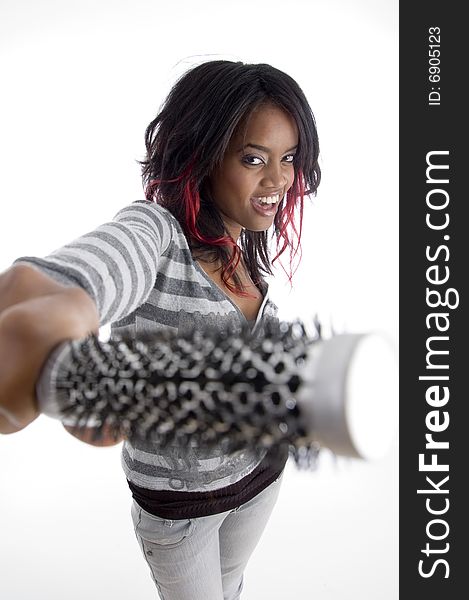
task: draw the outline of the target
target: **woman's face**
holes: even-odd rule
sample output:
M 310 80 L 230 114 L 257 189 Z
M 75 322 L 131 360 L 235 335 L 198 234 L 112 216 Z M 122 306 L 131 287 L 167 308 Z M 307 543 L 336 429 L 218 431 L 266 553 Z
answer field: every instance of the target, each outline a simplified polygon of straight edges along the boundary
M 221 165 L 210 177 L 210 186 L 213 199 L 220 212 L 227 230 L 235 240 L 239 237 L 242 228 L 253 231 L 263 231 L 268 229 L 272 224 L 280 202 L 294 181 L 294 173 L 293 160 L 298 143 L 298 130 L 294 119 L 287 113 L 274 105 L 268 104 L 259 107 L 253 112 L 248 120 L 236 129 L 231 139 Z

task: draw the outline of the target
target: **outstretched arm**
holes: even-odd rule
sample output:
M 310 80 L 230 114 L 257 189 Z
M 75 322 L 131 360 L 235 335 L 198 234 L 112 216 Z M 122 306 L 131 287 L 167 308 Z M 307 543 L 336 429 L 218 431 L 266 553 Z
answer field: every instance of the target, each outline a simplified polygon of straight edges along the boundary
M 168 215 L 157 206 L 146 202 L 138 202 L 120 210 L 112 222 L 105 224 L 56 251 L 44 259 L 33 257 L 23 258 L 7 271 L 0 275 L 0 433 L 12 433 L 23 428 L 33 421 L 39 414 L 35 393 L 35 385 L 43 365 L 51 350 L 62 341 L 84 337 L 106 322 L 112 322 L 125 316 L 146 300 L 153 286 L 159 258 L 170 242 L 172 233 Z M 118 442 L 114 438 L 95 440 L 89 431 L 74 435 L 84 441 L 98 445 Z
M 35 393 L 35 385 L 45 360 L 54 347 L 65 340 L 80 338 L 98 330 L 99 320 L 95 303 L 83 289 L 60 284 L 31 266 L 20 264 L 12 267 L 0 275 L 0 432 L 5 434 L 19 431 L 35 420 L 39 413 Z

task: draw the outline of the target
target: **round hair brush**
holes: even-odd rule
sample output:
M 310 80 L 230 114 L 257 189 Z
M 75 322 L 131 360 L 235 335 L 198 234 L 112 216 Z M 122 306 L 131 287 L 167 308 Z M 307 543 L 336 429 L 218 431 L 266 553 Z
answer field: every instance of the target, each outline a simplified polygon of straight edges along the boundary
M 269 448 L 278 444 L 288 444 L 298 463 L 305 454 L 323 446 L 340 455 L 376 459 L 386 453 L 395 429 L 393 415 L 397 401 L 394 353 L 385 338 L 372 334 L 342 334 L 324 341 L 319 334 L 308 336 L 303 325 L 270 322 L 255 336 L 249 331 L 193 331 L 183 335 L 170 331 L 161 331 L 141 339 L 119 339 L 101 343 L 96 337 L 60 344 L 49 360 L 49 385 L 55 391 L 41 408 L 42 412 L 60 418 L 73 428 L 94 427 L 97 437 L 103 429 L 128 438 L 144 438 L 158 445 L 175 444 L 218 445 L 227 453 L 244 447 Z

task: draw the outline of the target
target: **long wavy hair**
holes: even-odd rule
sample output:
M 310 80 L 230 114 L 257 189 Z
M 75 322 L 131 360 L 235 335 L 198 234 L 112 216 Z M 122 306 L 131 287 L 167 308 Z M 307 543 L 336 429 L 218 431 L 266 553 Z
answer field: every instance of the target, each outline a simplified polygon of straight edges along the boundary
M 182 75 L 172 88 L 155 119 L 148 126 L 145 133 L 146 157 L 141 163 L 146 199 L 156 202 L 170 211 L 181 225 L 194 255 L 209 257 L 214 261 L 220 261 L 222 266 L 221 277 L 227 288 L 241 296 L 246 295 L 236 271 L 242 254 L 252 280 L 257 284 L 261 284 L 263 275 L 272 274 L 272 264 L 288 249 L 290 254 L 288 272 L 290 280 L 301 255 L 301 238 L 304 196 L 315 194 L 320 181 L 320 168 L 318 164 L 319 146 L 314 115 L 299 85 L 287 74 L 267 64 L 250 64 L 221 60 L 215 60 L 198 65 Z M 238 243 L 234 241 L 225 228 L 222 218 L 211 197 L 209 183 L 210 175 L 221 163 L 230 140 L 237 127 L 259 106 L 268 103 L 276 105 L 293 117 L 298 128 L 299 141 L 294 160 L 294 180 L 292 186 L 280 203 L 272 227 L 276 242 L 276 255 L 270 260 L 268 231 L 256 231 L 242 230 Z

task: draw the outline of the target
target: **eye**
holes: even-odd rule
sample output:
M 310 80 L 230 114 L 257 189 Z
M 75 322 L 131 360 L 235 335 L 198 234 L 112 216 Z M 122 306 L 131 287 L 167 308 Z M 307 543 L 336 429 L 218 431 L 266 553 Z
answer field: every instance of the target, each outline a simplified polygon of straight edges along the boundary
M 288 154 L 290 155 L 286 155 L 283 160 L 288 163 L 293 163 L 295 158 L 295 154 Z
M 249 165 L 254 166 L 258 166 L 265 163 L 264 162 L 262 158 L 252 155 L 246 155 L 242 157 L 242 162 Z

